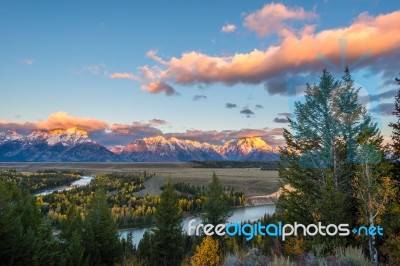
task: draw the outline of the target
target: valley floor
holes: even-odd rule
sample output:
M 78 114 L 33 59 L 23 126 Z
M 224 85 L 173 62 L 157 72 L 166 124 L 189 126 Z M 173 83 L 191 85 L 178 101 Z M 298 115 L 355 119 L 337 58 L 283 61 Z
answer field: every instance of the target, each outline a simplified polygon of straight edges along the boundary
M 188 182 L 194 185 L 206 185 L 210 180 L 214 171 L 217 175 L 225 187 L 231 187 L 236 191 L 244 192 L 246 198 L 254 198 L 247 204 L 255 205 L 268 203 L 263 201 L 271 194 L 275 192 L 279 189 L 280 185 L 277 171 L 262 171 L 258 168 L 192 168 L 190 163 L 40 163 L 25 162 L 23 163 L 0 163 L 0 169 L 15 169 L 18 171 L 34 171 L 46 169 L 53 169 L 62 170 L 62 169 L 83 171 L 88 174 L 95 174 L 117 172 L 126 172 L 144 171 L 157 173 L 154 177 L 145 182 L 145 189 L 137 192 L 137 196 L 161 194 L 160 186 L 164 184 L 169 176 L 175 182 Z

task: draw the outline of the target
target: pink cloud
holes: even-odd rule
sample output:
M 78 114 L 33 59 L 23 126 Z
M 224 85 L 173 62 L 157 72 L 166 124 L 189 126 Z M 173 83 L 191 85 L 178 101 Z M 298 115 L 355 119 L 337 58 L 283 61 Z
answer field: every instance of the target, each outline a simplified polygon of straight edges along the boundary
M 34 122 L 35 126 L 39 129 L 49 130 L 58 129 L 64 129 L 72 127 L 77 127 L 84 130 L 89 131 L 103 130 L 108 127 L 108 124 L 102 121 L 95 119 L 89 118 L 75 117 L 71 116 L 66 112 L 61 111 L 54 113 L 50 114 L 50 115 L 46 121 Z
M 168 96 L 170 96 L 176 94 L 176 92 L 172 86 L 163 81 L 153 81 L 147 84 L 143 84 L 141 87 L 141 89 L 147 91 L 151 93 L 159 93 L 163 92 Z
M 165 93 L 170 96 L 176 92 L 170 84 L 188 85 L 222 83 L 228 85 L 232 85 L 240 83 L 249 84 L 256 84 L 265 83 L 270 94 L 286 94 L 286 88 L 282 85 L 288 76 L 297 77 L 305 74 L 316 73 L 326 66 L 319 58 L 320 54 L 336 62 L 340 61 L 341 55 L 339 40 L 346 40 L 348 44 L 346 51 L 346 64 L 352 64 L 369 51 L 371 56 L 366 60 L 360 63 L 357 67 L 366 67 L 374 71 L 396 73 L 397 69 L 397 63 L 400 58 L 400 27 L 400 10 L 390 13 L 377 16 L 371 16 L 366 13 L 360 14 L 354 22 L 347 27 L 328 29 L 315 33 L 312 25 L 305 26 L 298 35 L 288 31 L 278 45 L 272 45 L 264 50 L 255 49 L 246 53 L 237 53 L 230 56 L 221 56 L 209 55 L 195 51 L 184 52 L 181 56 L 162 60 L 163 64 L 157 64 L 160 60 L 156 59 L 153 67 L 144 66 L 146 78 L 142 78 L 143 84 L 141 88 L 152 93 Z M 279 4 L 274 4 L 274 8 L 281 17 L 290 18 L 306 18 L 315 16 L 301 9 L 289 9 Z M 272 10 L 269 4 L 257 17 L 261 17 L 266 11 Z M 379 64 L 373 63 L 379 60 Z
M 91 132 L 92 131 L 104 130 L 104 129 L 108 128 L 108 123 L 95 119 L 91 118 L 79 117 L 70 116 L 67 112 L 60 111 L 55 113 L 50 114 L 47 120 L 43 121 L 18 123 L 5 121 L 0 121 L 0 129 L 11 129 L 21 131 L 47 130 L 61 129 L 65 129 L 75 127 Z
M 221 32 L 227 33 L 234 32 L 236 30 L 236 26 L 233 24 L 228 24 L 224 25 L 221 29 Z
M 166 125 L 167 123 L 167 121 L 160 119 L 153 119 L 149 121 L 149 124 L 152 125 L 157 126 Z
M 294 8 L 290 8 L 280 3 L 271 3 L 266 5 L 261 9 L 256 11 L 246 16 L 244 21 L 244 25 L 250 30 L 256 32 L 259 36 L 264 37 L 268 36 L 274 33 L 278 33 L 282 35 L 286 35 L 289 27 L 285 21 L 294 20 L 308 20 L 317 18 L 318 16 L 314 11 L 306 12 L 302 7 Z
M 111 79 L 129 79 L 137 81 L 141 81 L 141 78 L 134 74 L 125 72 L 115 72 L 117 73 L 112 73 L 110 76 Z

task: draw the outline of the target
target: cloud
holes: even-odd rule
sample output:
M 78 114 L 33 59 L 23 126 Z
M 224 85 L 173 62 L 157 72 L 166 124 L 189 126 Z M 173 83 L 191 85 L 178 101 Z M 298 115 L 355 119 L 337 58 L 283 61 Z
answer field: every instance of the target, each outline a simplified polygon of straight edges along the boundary
M 22 64 L 29 65 L 33 65 L 35 63 L 35 59 L 31 58 L 27 58 L 29 59 L 19 59 L 16 61 Z
M 233 24 L 226 24 L 221 28 L 221 32 L 227 33 L 234 32 L 236 30 L 236 26 Z
M 280 123 L 289 123 L 288 119 L 287 118 L 292 116 L 292 114 L 290 113 L 285 112 L 281 113 L 278 113 L 277 116 L 279 117 L 275 117 L 273 120 L 273 122 Z
M 388 91 L 380 93 L 381 94 L 361 96 L 359 98 L 362 103 L 369 102 L 374 102 L 379 101 L 385 99 L 394 99 L 394 98 L 398 91 L 397 89 L 393 89 Z
M 175 137 L 214 144 L 219 144 L 232 139 L 248 137 L 259 137 L 267 141 L 271 145 L 281 145 L 283 129 L 279 128 L 249 129 L 249 128 L 237 130 L 224 130 L 220 131 L 212 130 L 205 131 L 201 130 L 188 130 L 184 132 L 168 133 L 163 133 L 157 126 L 168 124 L 165 120 L 159 119 L 153 119 L 146 122 L 133 122 L 129 124 L 121 123 L 117 123 L 109 124 L 103 121 L 91 118 L 74 117 L 65 112 L 60 111 L 50 115 L 46 121 L 18 123 L 4 121 L 0 121 L 0 129 L 11 129 L 23 134 L 28 134 L 35 130 L 41 130 L 64 129 L 72 127 L 76 127 L 88 131 L 91 138 L 98 143 L 106 146 L 121 145 L 125 145 L 137 139 L 155 136 Z
M 65 129 L 73 127 L 77 127 L 81 129 L 85 130 L 89 132 L 94 131 L 103 130 L 109 127 L 107 123 L 96 119 L 83 117 L 75 117 L 68 114 L 67 112 L 59 111 L 60 112 L 53 113 L 48 116 L 47 120 L 43 121 L 29 122 L 19 123 L 3 121 L 0 122 L 0 129 L 11 129 L 16 130 L 22 132 L 27 132 L 37 130 L 44 130 Z
M 254 112 L 247 108 L 244 108 L 244 109 L 240 111 L 240 113 L 246 115 L 247 119 L 248 118 L 253 115 L 254 115 Z
M 206 100 L 207 98 L 207 96 L 203 95 L 196 95 L 193 97 L 193 101 L 195 101 Z
M 168 123 L 164 120 L 160 119 L 153 119 L 149 121 L 149 124 L 151 125 L 158 126 L 165 125 Z
M 159 93 L 163 92 L 168 96 L 177 95 L 177 93 L 172 86 L 163 81 L 154 81 L 148 84 L 143 84 L 141 87 L 142 90 L 148 91 L 151 93 Z
M 142 80 L 141 78 L 134 74 L 125 72 L 115 72 L 117 73 L 112 73 L 110 76 L 111 79 L 128 79 L 141 82 Z
M 255 109 L 258 110 L 258 109 L 262 109 L 265 107 L 263 105 L 257 104 L 256 106 L 255 104 Z
M 291 117 L 292 115 L 292 114 L 287 112 L 284 112 L 276 114 L 279 116 L 286 116 Z
M 283 35 L 289 34 L 289 27 L 287 23 L 288 21 L 301 20 L 309 20 L 317 18 L 318 16 L 314 11 L 306 12 L 302 7 L 294 8 L 287 7 L 280 3 L 269 3 L 271 4 L 266 4 L 263 8 L 252 13 L 245 17 L 244 21 L 244 25 L 250 30 L 256 32 L 258 36 L 265 37 L 270 35 L 276 33 Z M 310 32 L 310 28 L 306 29 Z
M 155 50 L 151 50 L 146 53 L 146 57 L 150 58 L 157 62 L 161 64 L 167 64 L 167 62 L 165 62 L 162 58 L 157 55 L 157 51 Z
M 279 123 L 287 123 L 289 122 L 287 118 L 283 117 L 275 117 L 273 120 L 274 122 Z
M 135 122 L 128 124 L 114 123 L 106 130 L 91 132 L 90 136 L 93 140 L 106 146 L 121 145 L 125 145 L 135 140 L 136 139 L 148 137 L 161 135 L 163 134 L 161 130 L 155 127 L 165 122 L 164 120 L 154 119 L 149 121 L 149 123 Z
M 381 103 L 375 107 L 370 109 L 371 112 L 385 116 L 389 116 L 392 115 L 393 112 L 395 107 L 394 104 L 395 103 Z
M 237 108 L 237 105 L 233 103 L 227 103 L 226 102 L 225 107 L 229 109 Z
M 108 124 L 102 121 L 96 119 L 88 118 L 76 117 L 70 116 L 67 112 L 59 111 L 61 112 L 51 113 L 46 121 L 40 121 L 34 123 L 37 129 L 45 130 L 62 129 L 73 127 L 77 127 L 84 130 L 88 131 L 92 131 L 101 130 L 107 128 Z
M 81 70 L 76 73 L 78 74 L 89 73 L 94 75 L 98 75 L 100 73 L 107 75 L 108 71 L 106 69 L 106 65 L 102 63 L 101 64 L 85 65 Z
M 366 13 L 361 13 L 348 27 L 326 29 L 318 32 L 302 31 L 298 34 L 292 33 L 285 34 L 277 44 L 271 45 L 264 50 L 255 49 L 248 52 L 222 56 L 210 55 L 196 51 L 183 52 L 180 56 L 162 60 L 162 65 L 157 58 L 154 66 L 145 66 L 148 79 L 141 79 L 144 84 L 142 88 L 152 93 L 160 93 L 173 94 L 174 90 L 173 85 L 206 85 L 218 83 L 222 83 L 228 86 L 238 84 L 264 84 L 269 94 L 288 94 L 287 88 L 293 85 L 303 85 L 307 82 L 312 82 L 311 77 L 315 79 L 322 68 L 327 67 L 327 60 L 323 60 L 324 56 L 333 63 L 329 70 L 341 70 L 341 55 L 340 40 L 345 40 L 346 48 L 345 63 L 350 65 L 352 70 L 359 68 L 365 68 L 375 74 L 382 73 L 385 78 L 394 77 L 398 70 L 398 63 L 400 59 L 400 27 L 400 10 L 391 13 L 375 16 L 371 16 Z M 363 60 L 366 52 L 370 52 L 368 59 Z M 292 14 L 288 17 L 297 17 Z

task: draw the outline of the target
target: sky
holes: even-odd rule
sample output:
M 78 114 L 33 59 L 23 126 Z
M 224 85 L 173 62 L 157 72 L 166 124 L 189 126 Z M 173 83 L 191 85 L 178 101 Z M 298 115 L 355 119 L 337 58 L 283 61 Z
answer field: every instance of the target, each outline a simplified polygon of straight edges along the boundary
M 392 113 L 395 93 L 399 88 L 393 81 L 399 76 L 400 42 L 400 7 L 396 1 L 361 0 L 281 1 L 238 0 L 202 1 L 154 1 L 0 1 L 0 127 L 27 133 L 33 130 L 48 130 L 75 126 L 87 130 L 95 140 L 105 145 L 126 144 L 138 138 L 160 135 L 172 136 L 214 143 L 245 136 L 260 136 L 273 146 L 282 145 L 282 127 L 289 127 L 285 118 L 293 112 L 294 102 L 302 99 L 305 83 L 316 83 L 323 67 L 340 79 L 345 65 L 350 66 L 354 79 L 361 90 L 362 98 L 387 139 L 390 134 L 388 123 L 394 120 Z

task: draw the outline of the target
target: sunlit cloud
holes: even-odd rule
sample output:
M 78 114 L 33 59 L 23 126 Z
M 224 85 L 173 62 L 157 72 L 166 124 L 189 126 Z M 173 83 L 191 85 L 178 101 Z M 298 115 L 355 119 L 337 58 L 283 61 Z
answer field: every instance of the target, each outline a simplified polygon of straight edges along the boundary
M 369 52 L 369 58 L 358 63 L 357 68 L 365 67 L 376 74 L 383 73 L 383 77 L 392 76 L 398 71 L 398 62 L 400 58 L 400 27 L 400 10 L 391 13 L 374 16 L 364 13 L 360 14 L 350 25 L 346 27 L 327 29 L 317 32 L 310 30 L 304 29 L 298 33 L 287 31 L 282 37 L 280 43 L 268 47 L 264 50 L 255 49 L 246 53 L 237 53 L 227 56 L 208 55 L 197 51 L 184 52 L 181 56 L 164 59 L 159 58 L 155 53 L 150 53 L 156 64 L 152 66 L 141 66 L 141 72 L 143 84 L 142 89 L 154 93 L 165 93 L 170 96 L 176 92 L 172 84 L 187 85 L 207 85 L 217 83 L 222 83 L 226 85 L 245 84 L 264 84 L 267 91 L 271 94 L 287 94 L 287 82 L 298 82 L 298 85 L 304 85 L 307 77 L 316 75 L 326 64 L 320 60 L 321 55 L 325 56 L 333 62 L 340 62 L 341 52 L 339 41 L 346 40 L 347 46 L 345 54 L 346 64 L 352 65 Z M 299 18 L 310 18 L 315 16 L 313 12 L 307 12 L 301 9 L 287 9 L 282 9 L 282 13 L 288 17 Z M 379 60 L 379 64 L 373 63 Z M 128 74 L 125 78 L 131 78 Z
M 261 9 L 256 11 L 246 16 L 244 20 L 244 25 L 250 30 L 256 32 L 258 36 L 265 37 L 275 33 L 282 35 L 286 35 L 292 32 L 288 23 L 290 21 L 298 21 L 309 20 L 314 19 L 319 17 L 314 11 L 307 12 L 301 7 L 292 8 L 288 7 L 283 4 L 279 3 L 271 3 L 266 5 Z M 312 26 L 306 28 L 307 33 L 312 33 Z
M 167 121 L 160 119 L 153 119 L 149 121 L 149 124 L 152 125 L 157 126 L 166 125 L 167 123 Z
M 125 72 L 115 72 L 117 73 L 112 73 L 110 76 L 111 79 L 128 79 L 136 81 L 141 82 L 141 78 L 134 74 Z
M 221 28 L 221 32 L 228 33 L 234 32 L 236 30 L 236 26 L 233 24 L 226 24 Z

